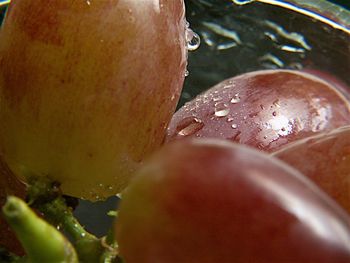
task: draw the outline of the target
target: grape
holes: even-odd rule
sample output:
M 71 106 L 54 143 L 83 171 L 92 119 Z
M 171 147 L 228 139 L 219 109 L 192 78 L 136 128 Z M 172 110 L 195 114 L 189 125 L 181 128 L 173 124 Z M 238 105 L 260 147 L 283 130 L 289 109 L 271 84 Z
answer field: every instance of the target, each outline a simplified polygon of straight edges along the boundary
M 350 87 L 343 81 L 339 79 L 335 76 L 327 72 L 319 70 L 308 68 L 304 68 L 303 71 L 316 76 L 326 81 L 331 85 L 333 86 L 343 94 L 344 94 L 348 101 L 350 98 Z
M 168 128 L 166 141 L 171 141 L 189 137 L 218 138 L 226 139 L 255 147 L 263 151 L 272 152 L 292 141 L 312 135 L 319 132 L 333 129 L 350 123 L 350 104 L 341 93 L 327 82 L 312 75 L 298 71 L 278 70 L 267 70 L 244 74 L 224 81 L 215 86 L 188 103 L 175 113 Z
M 274 153 L 274 156 L 284 161 L 297 169 L 302 173 L 314 181 L 315 183 L 332 197 L 344 208 L 350 213 L 350 126 L 344 126 L 346 127 L 339 128 L 327 133 L 323 133 L 297 141 Z
M 0 156 L 0 209 L 5 203 L 8 195 L 15 195 L 22 198 L 25 198 L 26 188 L 24 184 L 19 181 L 9 169 Z M 3 217 L 3 215 L 0 211 L 0 246 L 4 247 L 10 251 L 19 255 L 23 255 L 24 251 L 20 243 L 11 229 L 7 222 Z
M 213 139 L 189 139 L 170 143 L 164 147 L 143 166 L 123 195 L 117 220 L 116 235 L 121 255 L 128 263 L 160 262 L 165 263 L 192 263 L 235 262 L 266 263 L 281 262 L 296 263 L 327 262 L 331 263 L 350 262 L 350 217 L 334 202 L 310 181 L 290 167 L 265 153 L 223 140 Z
M 183 0 L 161 1 L 115 0 L 82 1 L 62 0 L 18 0 L 12 2 L 0 34 L 0 98 L 1 102 L 0 123 L 0 146 L 5 159 L 15 174 L 22 177 L 27 175 L 46 176 L 61 183 L 61 188 L 66 195 L 96 200 L 116 194 L 124 188 L 144 157 L 158 148 L 163 141 L 166 127 L 175 109 L 183 84 L 187 60 L 186 29 Z

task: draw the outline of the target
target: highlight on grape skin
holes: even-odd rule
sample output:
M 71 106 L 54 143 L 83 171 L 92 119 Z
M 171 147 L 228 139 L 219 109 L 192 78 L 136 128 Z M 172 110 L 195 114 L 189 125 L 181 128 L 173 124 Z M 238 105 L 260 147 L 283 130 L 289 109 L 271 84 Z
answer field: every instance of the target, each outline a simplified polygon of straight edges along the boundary
M 326 133 L 326 132 L 294 142 L 279 150 L 273 153 L 273 156 L 282 160 L 292 166 L 311 179 L 322 189 L 333 198 L 350 214 L 350 126 L 345 126 Z
M 161 6 L 154 5 L 154 1 L 127 0 L 109 1 L 35 0 L 13 1 L 0 32 L 0 96 L 2 108 L 0 114 L 0 147 L 5 160 L 17 176 L 23 177 L 27 175 L 46 176 L 61 183 L 61 188 L 65 194 L 92 200 L 104 199 L 119 192 L 125 187 L 142 160 L 161 145 L 167 125 L 174 111 L 183 85 L 187 61 L 186 25 L 183 0 L 164 1 Z
M 246 262 L 258 263 L 285 262 L 311 263 L 310 262 L 344 263 L 350 261 L 350 218 L 342 209 L 312 183 L 295 170 L 267 154 L 228 141 L 202 139 L 192 140 L 188 139 L 170 143 L 164 147 L 144 165 L 123 195 L 116 226 L 116 235 L 121 255 L 127 262 L 149 263 L 154 262 Z
M 168 128 L 166 142 L 186 138 L 200 137 L 207 138 L 220 138 L 249 145 L 268 152 L 274 151 L 288 143 L 324 131 L 330 130 L 350 123 L 350 104 L 341 92 L 329 83 L 313 75 L 301 71 L 279 70 L 266 70 L 248 73 L 228 79 L 218 84 L 201 94 L 178 110 L 173 117 Z

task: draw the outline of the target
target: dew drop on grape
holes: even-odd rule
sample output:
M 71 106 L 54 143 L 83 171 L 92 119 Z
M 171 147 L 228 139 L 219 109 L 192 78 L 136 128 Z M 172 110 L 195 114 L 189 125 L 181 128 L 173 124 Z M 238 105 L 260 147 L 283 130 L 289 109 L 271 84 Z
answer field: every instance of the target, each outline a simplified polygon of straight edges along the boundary
M 236 94 L 235 94 L 233 98 L 232 98 L 230 102 L 233 104 L 239 103 L 240 102 L 240 98 L 238 93 Z
M 200 130 L 204 127 L 204 123 L 200 120 L 198 118 L 192 117 L 188 117 L 190 118 L 186 118 L 182 121 L 181 121 L 177 127 L 177 131 L 178 135 L 183 136 L 187 136 L 192 135 Z
M 223 109 L 216 109 L 215 112 L 215 116 L 220 117 L 225 117 L 229 114 L 230 110 L 229 108 L 225 108 Z
M 193 51 L 199 48 L 200 44 L 200 38 L 198 34 L 193 31 L 190 27 L 189 23 L 187 21 L 186 24 L 186 36 L 185 34 L 187 44 L 187 48 L 189 51 Z

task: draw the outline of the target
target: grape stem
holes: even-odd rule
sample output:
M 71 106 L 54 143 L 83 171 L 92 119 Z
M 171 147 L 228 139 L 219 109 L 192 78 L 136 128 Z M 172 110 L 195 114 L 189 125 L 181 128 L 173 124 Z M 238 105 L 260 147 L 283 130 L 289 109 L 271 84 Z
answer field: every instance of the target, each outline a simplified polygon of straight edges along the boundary
M 84 229 L 84 228 L 74 216 L 72 207 L 68 207 L 66 200 L 60 192 L 59 187 L 56 183 L 47 178 L 29 178 L 29 185 L 27 198 L 32 207 L 43 213 L 45 217 L 50 223 L 55 225 L 65 231 L 71 238 L 79 257 L 79 260 L 83 262 L 110 262 L 101 260 L 105 257 L 109 257 L 112 258 L 112 255 L 116 256 L 116 251 L 113 247 L 109 246 L 106 247 L 103 243 L 103 239 L 98 238 Z
M 3 208 L 3 213 L 7 221 L 15 232 L 18 238 L 21 242 L 27 254 L 29 262 L 48 262 L 57 263 L 61 262 L 72 263 L 77 263 L 78 259 L 75 250 L 71 244 L 58 230 L 34 213 L 24 201 L 17 197 L 13 196 L 9 196 L 6 203 Z

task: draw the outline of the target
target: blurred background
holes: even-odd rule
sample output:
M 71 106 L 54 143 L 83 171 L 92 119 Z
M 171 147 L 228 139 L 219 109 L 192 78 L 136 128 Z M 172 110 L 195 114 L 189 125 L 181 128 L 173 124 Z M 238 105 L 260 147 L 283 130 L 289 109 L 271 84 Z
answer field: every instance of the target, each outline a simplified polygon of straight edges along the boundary
M 348 9 L 350 9 L 350 1 L 348 0 L 332 0 L 334 1 L 330 1 L 336 4 L 340 5 Z
M 185 0 L 187 9 L 187 19 L 192 29 L 200 36 L 201 44 L 197 50 L 189 53 L 189 63 L 188 67 L 189 75 L 186 79 L 184 89 L 180 100 L 179 107 L 199 93 L 224 79 L 246 72 L 261 69 L 306 69 L 317 70 L 330 73 L 350 86 L 350 11 L 350 0 L 335 0 L 331 1 L 319 0 L 287 0 L 283 1 L 271 0 L 269 4 L 267 0 L 262 1 L 236 0 Z M 118 201 L 118 197 L 113 197 L 104 202 L 93 203 L 81 200 L 75 212 L 81 222 L 87 229 L 100 236 L 106 233 L 112 222 L 113 218 L 107 216 L 107 212 L 116 208 Z M 6 6 L 2 5 L 0 12 L 0 21 L 3 18 Z M 0 1 L 0 4 L 8 1 Z

